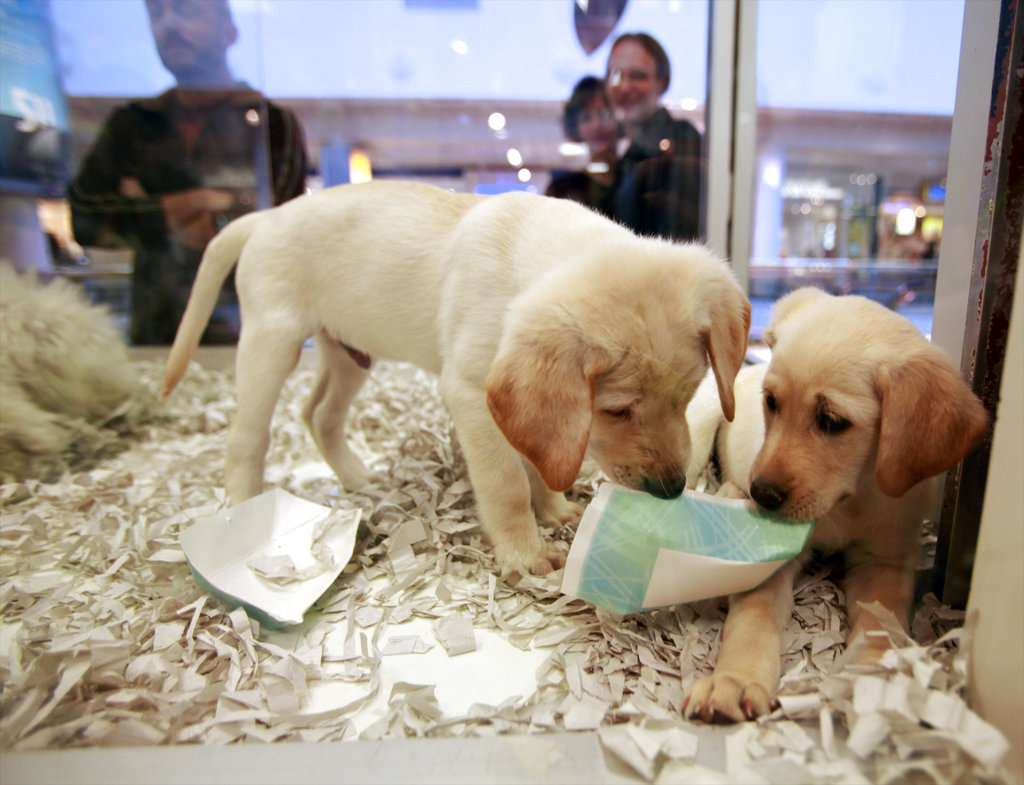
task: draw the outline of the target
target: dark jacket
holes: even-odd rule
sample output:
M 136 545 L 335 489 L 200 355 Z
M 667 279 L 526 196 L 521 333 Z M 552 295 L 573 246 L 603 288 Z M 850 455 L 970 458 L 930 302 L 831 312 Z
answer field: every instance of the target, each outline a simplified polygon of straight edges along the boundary
M 553 178 L 545 192 L 547 196 L 572 200 L 588 206 L 607 216 L 612 218 L 612 208 L 611 201 L 613 194 L 612 185 L 606 185 L 584 171 L 571 171 L 569 172 L 555 172 Z
M 113 111 L 68 189 L 75 239 L 85 246 L 130 247 L 135 251 L 131 337 L 134 343 L 164 344 L 173 340 L 202 253 L 175 244 L 168 229 L 158 197 L 202 186 L 235 192 L 235 207 L 216 217 L 218 228 L 244 212 L 281 203 L 305 191 L 306 155 L 301 128 L 295 115 L 274 105 L 257 92 L 246 87 L 224 93 L 224 99 L 199 113 L 198 134 L 190 147 L 179 130 L 178 120 L 186 113 L 173 89 L 155 98 L 134 101 Z M 127 177 L 139 181 L 146 197 L 123 196 L 120 183 Z M 217 342 L 232 342 L 237 335 L 237 318 L 218 335 Z M 229 285 L 221 303 L 230 306 L 235 300 Z
M 695 240 L 702 235 L 701 189 L 703 164 L 701 135 L 690 122 L 673 119 L 665 107 L 660 107 L 617 163 L 613 218 L 644 236 L 658 236 L 679 240 Z

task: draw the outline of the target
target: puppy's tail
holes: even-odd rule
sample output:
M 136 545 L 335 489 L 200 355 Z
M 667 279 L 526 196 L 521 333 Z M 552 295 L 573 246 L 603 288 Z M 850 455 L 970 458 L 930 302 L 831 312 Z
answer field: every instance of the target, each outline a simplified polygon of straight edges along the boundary
M 212 239 L 204 253 L 183 316 L 176 333 L 165 368 L 163 389 L 160 398 L 166 398 L 181 380 L 206 328 L 217 302 L 220 290 L 237 261 L 244 246 L 262 215 L 258 212 L 245 215 L 231 222 Z

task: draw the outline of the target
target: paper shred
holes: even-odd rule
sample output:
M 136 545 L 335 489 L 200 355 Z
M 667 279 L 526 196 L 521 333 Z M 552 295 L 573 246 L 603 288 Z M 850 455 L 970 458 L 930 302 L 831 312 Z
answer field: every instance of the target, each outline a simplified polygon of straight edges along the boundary
M 570 695 L 566 698 L 561 707 L 565 729 L 570 731 L 595 730 L 601 726 L 610 705 L 606 702 L 586 694 L 579 698 Z
M 421 521 L 413 519 L 405 521 L 399 528 L 397 532 L 389 537 L 389 549 L 393 549 L 418 543 L 428 538 L 428 535 Z
M 291 556 L 284 554 L 278 555 L 258 554 L 247 560 L 246 564 L 251 570 L 264 580 L 279 586 L 284 586 L 305 581 L 321 574 L 328 568 L 318 565 L 299 570 Z
M 411 547 L 407 544 L 401 544 L 389 548 L 388 553 L 392 569 L 397 579 L 402 580 L 406 580 L 412 577 L 417 577 L 420 572 L 420 566 L 416 556 Z
M 652 781 L 660 773 L 664 774 L 664 768 L 669 761 L 688 760 L 696 756 L 698 743 L 696 735 L 682 728 L 678 721 L 667 723 L 652 723 L 646 722 L 642 725 L 622 725 L 600 728 L 597 734 L 602 746 L 645 780 Z M 694 782 L 699 780 L 687 778 L 679 781 Z
M 387 656 L 401 654 L 418 654 L 428 652 L 434 647 L 433 643 L 426 641 L 417 635 L 401 635 L 391 637 L 386 643 L 382 651 L 383 656 Z
M 864 758 L 870 755 L 890 733 L 891 726 L 887 719 L 879 712 L 867 712 L 858 715 L 854 723 L 847 741 L 847 747 L 860 757 Z
M 819 711 L 819 729 L 821 749 L 827 759 L 834 759 L 837 754 L 835 742 L 835 730 L 832 715 L 828 708 L 822 706 Z
M 619 725 L 615 726 L 599 728 L 598 735 L 603 748 L 615 756 L 646 781 L 653 781 L 655 774 L 655 768 L 654 753 L 644 749 L 638 741 L 637 736 L 629 732 L 632 726 Z
M 376 626 L 384 615 L 386 609 L 379 607 L 367 606 L 363 606 L 353 614 L 353 618 L 358 625 L 364 628 Z
M 545 734 L 572 730 L 596 732 L 605 754 L 644 780 L 728 783 L 1005 783 L 1006 738 L 971 710 L 965 697 L 972 622 L 927 594 L 917 611 L 908 637 L 880 616 L 894 648 L 870 668 L 852 664 L 843 596 L 826 564 L 796 579 L 794 613 L 785 630 L 779 707 L 768 717 L 731 728 L 715 748 L 726 757 L 722 771 L 705 766 L 702 730 L 680 717 L 688 685 L 714 668 L 727 604 L 721 598 L 622 618 L 560 593 L 560 576 L 499 576 L 480 527 L 466 467 L 434 378 L 408 366 L 381 363 L 353 405 L 346 428 L 353 448 L 372 471 L 365 488 L 342 490 L 317 453 L 300 415 L 314 372 L 301 367 L 285 385 L 273 424 L 266 480 L 299 497 L 362 517 L 353 558 L 300 626 L 269 632 L 198 588 L 181 556 L 180 531 L 228 506 L 221 484 L 227 423 L 232 420 L 235 394 L 230 374 L 192 367 L 172 397 L 157 403 L 162 366 L 139 363 L 148 418 L 97 468 L 46 483 L 30 480 L 0 486 L 0 750 L 137 745 L 321 742 L 380 738 L 503 735 L 529 778 L 542 779 L 559 752 Z M 535 690 L 452 715 L 439 700 L 443 685 L 391 684 L 385 673 L 406 654 L 441 659 L 434 636 L 450 657 L 491 658 L 483 630 L 508 640 L 514 653 L 537 658 Z M 602 477 L 589 461 L 569 498 L 585 505 Z M 571 525 L 544 533 L 566 547 L 574 535 Z
M 154 631 L 152 649 L 155 651 L 161 651 L 173 645 L 182 641 L 186 626 L 184 622 L 173 621 L 154 624 L 153 633 Z
M 433 626 L 435 634 L 449 656 L 454 656 L 474 651 L 477 647 L 472 623 L 470 619 L 460 614 L 453 614 L 437 620 Z

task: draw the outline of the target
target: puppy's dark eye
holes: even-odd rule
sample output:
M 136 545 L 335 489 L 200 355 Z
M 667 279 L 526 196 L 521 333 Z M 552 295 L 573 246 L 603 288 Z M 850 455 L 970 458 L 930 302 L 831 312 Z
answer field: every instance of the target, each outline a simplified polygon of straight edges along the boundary
M 849 420 L 827 412 L 819 412 L 816 419 L 818 428 L 824 433 L 831 434 L 840 434 L 852 426 Z
M 778 408 L 778 405 L 774 395 L 769 392 L 765 391 L 764 396 L 764 403 L 768 412 L 773 413 L 777 412 Z
M 612 418 L 620 420 L 628 420 L 632 415 L 632 409 L 629 407 L 618 407 L 614 408 L 603 409 L 604 414 Z

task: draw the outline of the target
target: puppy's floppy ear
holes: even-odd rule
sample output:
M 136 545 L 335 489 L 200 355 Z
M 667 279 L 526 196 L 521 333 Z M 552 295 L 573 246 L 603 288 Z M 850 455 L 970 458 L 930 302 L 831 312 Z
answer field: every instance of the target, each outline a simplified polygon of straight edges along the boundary
M 989 418 L 983 406 L 940 351 L 931 346 L 928 351 L 897 365 L 879 367 L 877 380 L 882 402 L 876 477 L 880 489 L 892 498 L 901 496 L 917 483 L 953 466 L 975 448 L 987 431 Z
M 575 337 L 548 338 L 544 341 L 524 337 L 514 338 L 499 354 L 491 366 L 486 383 L 487 403 L 493 418 L 509 443 L 533 464 L 548 487 L 556 491 L 568 490 L 577 479 L 586 451 L 593 417 L 595 377 L 611 364 L 603 353 L 589 350 Z
M 714 374 L 724 415 L 730 423 L 734 418 L 735 412 L 734 380 L 746 357 L 751 319 L 751 304 L 739 288 L 731 287 L 727 290 L 709 298 L 708 323 L 701 329 L 700 334 Z

